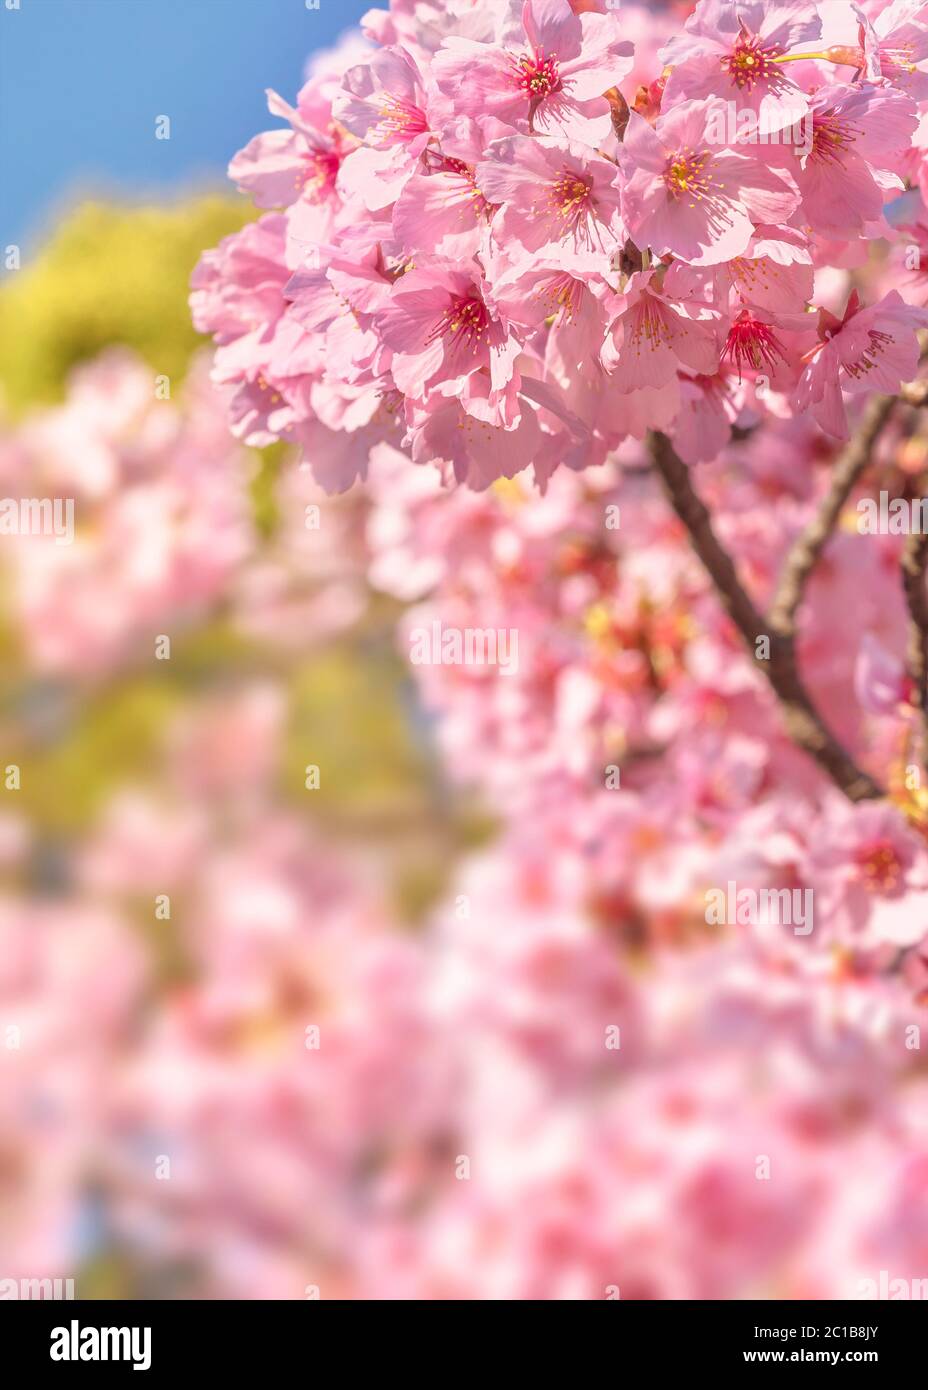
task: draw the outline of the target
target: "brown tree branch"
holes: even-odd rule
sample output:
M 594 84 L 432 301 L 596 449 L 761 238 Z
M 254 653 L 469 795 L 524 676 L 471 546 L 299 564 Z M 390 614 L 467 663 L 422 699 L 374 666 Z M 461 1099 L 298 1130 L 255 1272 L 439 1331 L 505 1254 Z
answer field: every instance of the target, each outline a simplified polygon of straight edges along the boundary
M 928 764 L 928 595 L 926 591 L 926 571 L 928 567 L 928 534 L 915 528 L 906 539 L 901 562 L 903 584 L 909 615 L 907 651 L 907 669 L 913 685 L 912 701 L 919 713 L 920 733 L 920 755 L 923 765 Z M 928 485 L 928 472 L 919 479 L 919 490 L 923 495 Z
M 688 532 L 692 545 L 714 584 L 723 605 L 741 635 L 749 651 L 779 700 L 787 733 L 798 746 L 808 753 L 853 802 L 885 795 L 879 785 L 855 763 L 826 727 L 799 675 L 792 633 L 784 634 L 763 617 L 741 584 L 731 557 L 716 537 L 707 509 L 692 486 L 689 468 L 680 460 L 667 437 L 657 432 L 649 436 L 649 452 L 672 507 Z M 759 637 L 769 641 L 769 658 L 759 657 Z M 875 427 L 866 449 L 867 456 L 879 430 Z M 827 538 L 827 531 L 818 545 L 817 555 Z
M 807 583 L 836 525 L 841 512 L 854 486 L 869 463 L 874 445 L 896 405 L 895 397 L 878 397 L 869 403 L 859 427 L 833 467 L 829 487 L 816 514 L 794 542 L 787 556 L 770 608 L 769 623 L 773 630 L 791 641 L 795 635 L 797 613 L 803 599 Z

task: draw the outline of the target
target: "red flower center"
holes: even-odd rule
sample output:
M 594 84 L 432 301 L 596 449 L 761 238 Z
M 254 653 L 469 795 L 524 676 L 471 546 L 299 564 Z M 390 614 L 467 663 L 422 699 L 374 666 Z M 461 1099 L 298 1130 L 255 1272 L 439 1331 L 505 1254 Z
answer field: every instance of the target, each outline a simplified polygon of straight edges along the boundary
M 757 372 L 764 365 L 772 369 L 779 360 L 785 360 L 785 351 L 770 325 L 752 315 L 749 310 L 743 309 L 729 331 L 722 359 L 728 357 L 737 368 L 740 382 L 744 366 Z
M 557 58 L 553 56 L 545 57 L 542 49 L 538 49 L 532 56 L 524 55 L 514 62 L 516 85 L 530 101 L 537 102 L 557 91 L 561 85 Z
M 335 150 L 312 150 L 307 153 L 306 159 L 300 174 L 297 179 L 297 185 L 302 192 L 310 188 L 317 197 L 324 196 L 334 189 L 340 164 L 340 156 Z
M 786 85 L 786 78 L 773 60 L 784 52 L 778 45 L 763 46 L 759 38 L 743 27 L 731 53 L 721 58 L 720 63 L 738 89 L 751 91 L 759 81 L 775 88 Z
M 858 853 L 856 861 L 860 877 L 867 891 L 887 893 L 899 887 L 903 874 L 903 868 L 896 850 L 890 843 L 880 843 Z
M 453 175 L 461 179 L 466 186 L 466 198 L 470 205 L 476 219 L 483 217 L 489 220 L 494 210 L 493 205 L 488 202 L 476 184 L 474 166 L 452 156 L 432 155 L 427 152 L 422 158 L 427 167 L 431 167 L 440 172 Z

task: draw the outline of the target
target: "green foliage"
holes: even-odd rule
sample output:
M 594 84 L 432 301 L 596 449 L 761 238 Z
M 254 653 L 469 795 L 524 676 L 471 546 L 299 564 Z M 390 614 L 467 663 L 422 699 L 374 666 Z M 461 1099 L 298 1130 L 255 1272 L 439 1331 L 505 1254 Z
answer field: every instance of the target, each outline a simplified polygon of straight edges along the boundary
M 55 846 L 86 834 L 116 788 L 135 783 L 159 784 L 167 734 L 177 716 L 202 696 L 259 676 L 278 680 L 286 692 L 290 718 L 280 766 L 281 794 L 290 806 L 382 859 L 398 910 L 411 921 L 421 916 L 442 892 L 460 847 L 485 840 L 488 830 L 441 787 L 429 744 L 411 716 L 406 673 L 391 644 L 394 609 L 375 597 L 361 627 L 322 647 L 295 654 L 241 634 L 224 604 L 195 626 L 175 632 L 170 662 L 135 662 L 102 684 L 45 683 L 29 676 L 8 606 L 5 576 L 0 576 L 0 736 L 5 762 L 19 762 L 23 771 L 22 790 L 7 795 L 31 824 L 38 845 Z M 180 390 L 192 353 L 209 345 L 192 328 L 188 303 L 190 275 L 201 254 L 256 215 L 243 199 L 207 196 L 171 206 L 134 207 L 94 202 L 78 206 L 62 220 L 34 263 L 0 280 L 0 403 L 14 417 L 64 398 L 68 373 L 112 344 L 128 345 Z M 282 445 L 256 452 L 250 491 L 259 537 L 271 538 L 280 516 L 278 481 L 292 460 Z M 168 933 L 160 922 L 161 978 L 183 977 L 184 904 L 178 904 Z M 320 790 L 306 790 L 304 768 L 314 762 L 322 769 Z
M 187 300 L 190 275 L 202 252 L 251 219 L 255 213 L 245 201 L 213 195 L 172 206 L 133 207 L 99 202 L 83 203 L 62 220 L 34 262 L 0 280 L 0 390 L 7 409 L 14 415 L 35 404 L 61 400 L 68 372 L 79 362 L 93 357 L 109 344 L 122 342 L 140 353 L 156 372 L 181 380 L 191 355 L 205 341 L 192 328 Z
M 285 461 L 288 456 L 286 446 L 281 443 L 276 443 L 256 452 L 257 464 L 250 488 L 254 520 L 259 533 L 266 537 L 272 534 L 279 520 L 279 508 L 276 493 L 276 485 Z
M 70 834 L 87 827 L 99 813 L 113 787 L 156 778 L 160 768 L 160 749 L 164 730 L 181 707 L 178 688 L 147 678 L 127 678 L 98 692 L 92 701 L 65 703 L 47 718 L 47 727 L 39 730 L 27 719 L 18 742 L 9 733 L 4 742 L 6 762 L 16 762 L 22 767 L 22 784 L 14 808 L 26 816 L 35 830 L 54 836 Z M 34 688 L 26 696 L 35 707 L 39 694 Z M 49 692 L 45 698 L 49 703 L 55 696 Z
M 312 655 L 294 675 L 291 686 L 292 712 L 287 751 L 288 791 L 315 800 L 322 815 L 368 828 L 395 831 L 405 823 L 416 822 L 427 811 L 426 762 L 421 749 L 414 745 L 400 705 L 398 662 L 386 651 L 365 650 L 361 661 L 356 645 L 344 643 Z M 319 791 L 304 790 L 305 766 L 316 763 L 323 769 Z

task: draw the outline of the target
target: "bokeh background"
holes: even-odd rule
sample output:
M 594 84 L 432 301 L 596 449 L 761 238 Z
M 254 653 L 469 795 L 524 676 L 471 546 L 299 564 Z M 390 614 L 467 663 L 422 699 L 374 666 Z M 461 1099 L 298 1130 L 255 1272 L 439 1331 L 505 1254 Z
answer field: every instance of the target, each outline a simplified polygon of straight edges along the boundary
M 36 1297 L 34 1281 L 71 1280 L 79 1298 L 857 1298 L 863 1280 L 928 1276 L 928 1090 L 921 1049 L 906 1041 L 925 1021 L 928 961 L 915 950 L 867 973 L 839 940 L 815 956 L 792 934 L 709 929 L 705 891 L 732 878 L 767 888 L 812 881 L 841 900 L 834 864 L 861 849 L 916 863 L 911 834 L 882 807 L 830 815 L 822 845 L 821 780 L 792 747 L 634 446 L 616 468 L 556 476 L 545 498 L 519 477 L 481 493 L 443 494 L 435 478 L 383 451 L 365 488 L 327 499 L 284 448 L 246 449 L 233 439 L 188 307 L 189 277 L 201 254 L 257 214 L 224 178 L 227 160 L 270 121 L 262 92 L 271 86 L 289 100 L 368 7 L 354 0 L 27 0 L 0 15 L 0 498 L 74 497 L 75 543 L 0 533 L 0 1295 Z M 736 445 L 700 480 L 748 581 L 762 592 L 817 491 L 816 465 L 830 462 L 805 422 L 763 441 Z M 895 728 L 849 703 L 859 636 L 836 619 L 856 604 L 860 627 L 899 647 L 905 620 L 891 563 L 859 594 L 860 537 L 845 529 L 808 636 L 821 654 L 815 691 L 848 741 L 901 768 Z M 410 625 L 437 621 L 520 630 L 519 679 L 484 670 L 410 668 Z M 903 428 L 887 439 L 880 476 L 901 487 L 925 465 L 925 440 Z M 630 2 L 622 13 L 648 64 L 661 42 L 649 10 Z M 845 271 L 823 288 L 844 303 Z M 171 140 L 155 139 L 157 117 L 171 117 Z
M 147 1268 L 127 1252 L 98 1189 L 111 1193 L 117 1133 L 94 1122 L 129 1041 L 170 1026 L 168 1016 L 188 990 L 214 984 L 209 964 L 186 937 L 208 880 L 233 864 L 259 936 L 282 911 L 306 934 L 326 892 L 359 903 L 358 914 L 413 932 L 446 883 L 457 853 L 488 835 L 487 815 L 449 795 L 393 636 L 398 605 L 367 587 L 357 502 L 329 506 L 320 541 L 306 526 L 305 507 L 327 503 L 279 448 L 245 450 L 231 439 L 188 308 L 189 276 L 203 250 L 256 215 L 225 179 L 227 160 L 268 120 L 263 88 L 293 95 L 313 54 L 330 46 L 368 7 L 357 0 L 325 0 L 314 10 L 297 0 L 30 0 L 0 21 L 1 239 L 21 260 L 0 283 L 0 469 L 6 495 L 54 485 L 77 498 L 77 550 L 57 549 L 58 573 L 42 575 L 41 543 L 0 553 L 0 742 L 3 765 L 20 769 L 0 808 L 2 1064 L 0 1086 L 0 1278 L 73 1278 L 82 1297 L 202 1294 L 195 1238 L 175 1267 L 162 1249 Z M 245 1168 L 264 1164 L 243 1117 L 239 1136 Z M 231 1279 L 243 1297 L 282 1292 L 273 1285 Z M 311 1182 L 294 1197 L 294 1245 L 302 1223 L 296 1208 L 316 1202 Z M 158 1119 L 152 1115 L 144 1162 L 153 1179 Z M 155 140 L 155 116 L 171 117 L 171 139 Z M 154 889 L 169 895 L 168 917 L 155 918 Z M 319 788 L 306 789 L 307 765 L 322 765 Z M 154 376 L 168 378 L 170 399 L 155 400 Z M 170 658 L 155 658 L 157 636 L 170 637 Z M 252 1181 L 274 1188 L 273 1166 Z

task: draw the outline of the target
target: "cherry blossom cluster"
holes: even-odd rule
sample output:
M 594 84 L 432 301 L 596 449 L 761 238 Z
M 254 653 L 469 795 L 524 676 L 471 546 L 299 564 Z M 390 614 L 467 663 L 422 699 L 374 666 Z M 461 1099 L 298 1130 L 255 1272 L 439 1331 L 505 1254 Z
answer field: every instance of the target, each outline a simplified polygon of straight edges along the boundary
M 317 524 L 322 493 L 305 471 L 291 470 L 281 488 L 279 502 L 283 520 L 270 545 L 260 546 L 249 492 L 255 460 L 229 435 L 223 401 L 209 382 L 206 361 L 197 361 L 173 400 L 170 386 L 129 350 L 115 347 L 73 371 L 63 404 L 30 413 L 20 427 L 0 422 L 0 491 L 6 511 L 0 520 L 3 572 L 11 591 L 11 617 L 30 663 L 46 677 L 96 679 L 149 659 L 158 634 L 181 636 L 229 604 L 239 630 L 266 643 L 305 646 L 349 625 L 364 609 L 363 549 L 348 508 L 328 508 L 326 527 Z
M 575 469 L 601 463 L 627 438 L 662 429 L 689 463 L 712 457 L 735 429 L 809 413 L 828 436 L 842 439 L 863 396 L 896 390 L 915 375 L 925 310 L 890 287 L 878 297 L 825 306 L 828 276 L 874 247 L 883 251 L 900 236 L 887 219 L 904 188 L 923 179 L 928 10 L 916 1 L 700 0 L 688 16 L 603 0 L 467 0 L 438 4 L 394 0 L 389 12 L 371 11 L 360 37 L 317 61 L 293 108 L 271 91 L 269 109 L 288 125 L 255 137 L 230 163 L 230 176 L 266 213 L 202 258 L 192 280 L 194 321 L 217 340 L 214 376 L 230 388 L 232 428 L 247 442 L 298 441 L 319 482 L 335 491 L 366 475 L 371 446 L 385 442 L 477 489 L 531 465 L 541 486 L 560 464 Z
M 25 498 L 69 508 L 71 531 L 55 536 L 32 524 L 4 536 L 3 559 L 9 565 L 13 616 L 32 663 L 46 675 L 99 675 L 152 651 L 153 640 L 169 617 L 182 626 L 203 618 L 252 552 L 254 538 L 248 504 L 246 451 L 229 438 L 222 411 L 204 370 L 191 374 L 182 403 L 160 393 L 153 371 L 126 349 L 115 348 L 75 370 L 66 401 L 60 406 L 32 413 L 20 428 L 4 427 L 0 435 L 0 490 L 10 502 Z
M 905 1036 L 913 1015 L 908 989 L 897 979 L 822 970 L 815 981 L 798 972 L 777 941 L 679 942 L 671 950 L 621 941 L 619 920 L 590 923 L 588 858 L 534 824 L 520 827 L 470 867 L 435 926 L 440 939 L 432 1006 L 449 1035 L 455 1059 L 455 1138 L 470 1163 L 468 1179 L 439 1186 L 417 1228 L 399 1203 L 386 1237 L 379 1225 L 366 1232 L 367 1291 L 377 1297 L 387 1270 L 391 1296 L 487 1299 L 732 1298 L 860 1298 L 883 1269 L 904 1280 L 917 1279 L 925 1258 L 925 1090 L 917 1051 L 906 1051 Z
M 868 535 L 844 526 L 832 542 L 827 569 L 817 578 L 802 638 L 803 666 L 810 687 L 849 748 L 888 787 L 889 799 L 852 806 L 791 743 L 759 666 L 741 648 L 702 569 L 647 470 L 628 452 L 621 481 L 608 468 L 556 475 L 543 497 L 532 488 L 528 474 L 480 493 L 444 491 L 433 472 L 407 469 L 402 459 L 381 449 L 372 468 L 373 507 L 368 524 L 372 582 L 411 604 L 399 625 L 398 646 L 409 659 L 414 631 L 514 627 L 519 637 L 517 668 L 507 672 L 499 662 L 410 664 L 453 782 L 475 788 L 508 824 L 527 825 L 586 856 L 589 898 L 628 930 L 676 940 L 704 918 L 706 889 L 729 878 L 760 888 L 808 887 L 820 909 L 813 940 L 801 942 L 800 960 L 817 972 L 836 948 L 869 974 L 901 958 L 912 978 L 913 1004 L 924 988 L 921 953 L 928 935 L 928 855 L 916 722 L 905 673 L 906 611 L 897 575 L 902 537 Z M 761 437 L 733 445 L 704 470 L 704 490 L 731 551 L 760 596 L 768 596 L 785 552 L 819 501 L 814 424 L 787 420 Z M 919 445 L 896 438 L 883 443 L 882 480 L 895 494 L 906 490 L 905 451 Z
M 4 1146 L 18 1201 L 2 1237 L 6 1276 L 66 1276 L 114 1237 L 141 1289 L 228 1298 L 574 1299 L 712 1297 L 853 1298 L 884 1269 L 901 1279 L 921 1279 L 924 1259 L 925 1087 L 919 1052 L 904 1045 L 913 1014 L 909 979 L 820 963 L 811 975 L 778 932 L 636 941 L 630 907 L 595 901 L 596 866 L 563 817 L 524 821 L 466 867 L 419 935 L 399 931 L 376 904 L 375 884 L 275 803 L 272 778 L 284 709 L 270 686 L 193 701 L 169 735 L 158 786 L 116 795 L 94 832 L 76 850 L 68 898 L 43 908 L 4 893 L 0 913 L 8 949 L 0 976 L 0 1003 L 22 1032 L 21 1046 L 5 1054 Z M 133 920 L 139 902 L 168 892 L 174 910 L 148 941 Z
M 497 841 L 462 864 L 416 933 L 394 920 L 370 857 L 333 846 L 279 790 L 290 716 L 284 662 L 190 694 L 167 724 L 151 776 L 112 788 L 99 816 L 54 857 L 56 897 L 30 895 L 32 876 L 48 875 L 49 842 L 12 813 L 0 820 L 0 889 L 4 1277 L 75 1277 L 117 1248 L 135 1292 L 242 1298 L 856 1298 L 880 1277 L 923 1279 L 926 1252 L 924 1027 L 928 980 L 928 856 L 921 805 L 903 787 L 913 730 L 902 654 L 905 616 L 897 575 L 901 537 L 839 528 L 809 603 L 803 657 L 810 684 L 854 753 L 893 789 L 892 797 L 852 806 L 790 742 L 757 669 L 741 650 L 634 440 L 613 467 L 558 472 L 541 495 L 527 473 L 479 492 L 447 489 L 384 443 L 372 455 L 368 523 L 328 499 L 318 531 L 301 526 L 318 497 L 295 468 L 278 481 L 282 522 L 273 538 L 241 547 L 220 589 L 232 620 L 289 647 L 347 621 L 364 574 L 406 606 L 397 641 L 408 657 L 414 627 L 516 626 L 521 636 L 517 669 L 411 664 L 452 779 L 475 785 L 501 824 Z M 768 597 L 784 554 L 828 484 L 815 423 L 788 418 L 726 448 L 701 474 L 720 531 L 759 599 Z M 224 440 L 214 397 L 190 382 L 183 407 L 150 401 L 151 373 L 137 406 L 67 431 L 69 465 L 88 485 L 101 458 L 120 462 L 108 507 L 175 456 L 152 445 L 154 424 L 202 443 L 179 454 L 188 472 L 215 470 L 238 507 L 242 456 Z M 730 879 L 747 888 L 813 892 L 816 930 L 799 937 L 779 923 L 709 922 L 705 894 Z M 62 410 L 38 414 L 7 440 L 9 457 L 58 458 L 36 435 L 73 417 L 91 384 L 125 400 L 145 369 L 109 358 L 78 375 Z M 900 422 L 881 438 L 874 477 L 899 497 L 925 464 L 925 445 Z M 192 621 L 186 588 L 176 584 L 127 626 L 135 633 Z M 55 539 L 31 537 L 15 566 L 44 565 Z M 37 681 L 48 669 L 41 649 L 27 645 L 24 675 Z M 81 652 L 82 627 L 62 598 L 61 623 Z M 104 418 L 119 432 L 106 451 L 98 443 Z M 310 577 L 337 596 L 311 602 Z M 151 922 L 151 904 L 166 897 L 171 913 Z M 77 658 L 58 678 L 81 683 Z M 94 517 L 82 503 L 90 556 Z
M 526 473 L 481 492 L 443 490 L 439 478 L 383 447 L 372 457 L 371 580 L 410 604 L 397 638 L 408 658 L 420 630 L 513 627 L 519 632 L 519 665 L 410 661 L 453 781 L 476 786 L 504 823 L 501 841 L 465 869 L 436 921 L 435 1008 L 465 1040 L 457 1054 L 461 1151 L 474 1156 L 474 1180 L 449 1190 L 414 1240 L 402 1219 L 375 1255 L 385 1265 L 405 1260 L 404 1296 L 530 1298 L 875 1297 L 881 1270 L 909 1287 L 925 1261 L 925 1138 L 921 1050 L 928 998 L 928 861 L 923 773 L 916 764 L 918 713 L 905 669 L 906 614 L 899 574 L 903 535 L 866 533 L 852 496 L 810 590 L 800 646 L 807 683 L 850 749 L 889 789 L 886 798 L 853 804 L 791 745 L 758 665 L 744 652 L 636 444 L 620 450 L 621 468 L 558 473 L 541 496 Z M 828 491 L 831 460 L 811 419 L 783 419 L 701 467 L 701 493 L 757 601 L 768 603 L 785 557 Z M 926 448 L 905 419 L 880 439 L 866 487 L 910 497 L 926 465 Z M 780 919 L 713 918 L 706 904 L 718 888 L 807 895 L 816 915 L 807 935 Z

